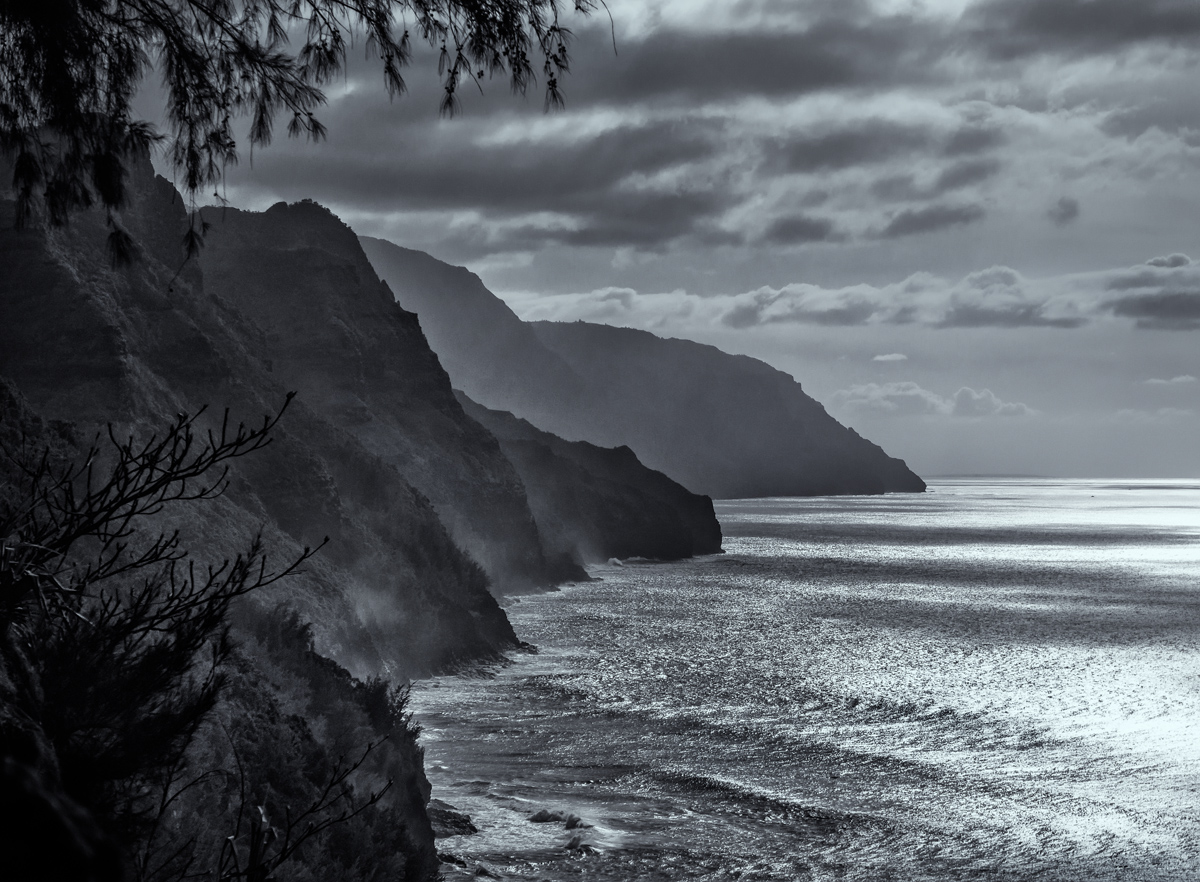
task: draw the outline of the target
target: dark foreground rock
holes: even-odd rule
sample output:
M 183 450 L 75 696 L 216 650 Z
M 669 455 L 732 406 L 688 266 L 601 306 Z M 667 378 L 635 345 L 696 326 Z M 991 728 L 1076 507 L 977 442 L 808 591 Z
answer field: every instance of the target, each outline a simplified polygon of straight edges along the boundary
M 468 813 L 461 812 L 442 800 L 434 798 L 430 800 L 426 810 L 436 839 L 464 835 L 472 835 L 479 832 Z

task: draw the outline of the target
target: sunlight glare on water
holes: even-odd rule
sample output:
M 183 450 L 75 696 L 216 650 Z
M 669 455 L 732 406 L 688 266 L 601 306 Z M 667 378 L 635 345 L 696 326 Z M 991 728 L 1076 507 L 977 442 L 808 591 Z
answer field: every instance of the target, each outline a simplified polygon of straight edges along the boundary
M 1186 482 L 988 481 L 936 481 L 925 495 L 719 502 L 727 554 L 686 561 L 595 568 L 599 581 L 523 599 L 508 608 L 518 634 L 541 648 L 484 677 L 440 677 L 414 691 L 436 795 L 471 813 L 482 832 L 440 841 L 442 850 L 503 876 L 536 879 L 1200 879 L 1200 583 L 1200 483 Z M 577 831 L 526 820 L 541 808 L 578 814 L 593 827 Z

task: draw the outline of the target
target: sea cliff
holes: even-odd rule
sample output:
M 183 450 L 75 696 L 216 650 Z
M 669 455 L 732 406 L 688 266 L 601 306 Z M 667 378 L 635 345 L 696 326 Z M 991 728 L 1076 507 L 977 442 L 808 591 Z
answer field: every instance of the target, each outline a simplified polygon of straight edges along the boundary
M 365 252 L 402 305 L 419 313 L 429 340 L 457 388 L 486 407 L 509 412 L 563 438 L 609 447 L 629 446 L 644 464 L 695 492 L 718 498 L 922 492 L 926 484 L 902 462 L 838 422 L 790 376 L 754 358 L 732 355 L 692 341 L 665 338 L 643 331 L 589 323 L 523 322 L 470 271 L 379 239 L 361 238 Z
M 0 438 L 13 458 L 53 449 L 56 463 L 82 463 L 96 445 L 98 469 L 121 457 L 112 442 L 141 444 L 190 419 L 200 440 L 224 426 L 256 425 L 289 403 L 266 448 L 235 459 L 214 497 L 168 504 L 137 517 L 134 548 L 174 534 L 202 568 L 234 559 L 259 535 L 271 564 L 299 559 L 305 546 L 321 546 L 297 572 L 242 599 L 230 611 L 233 641 L 220 670 L 227 688 L 189 747 L 192 765 L 222 773 L 180 797 L 173 836 L 196 850 L 225 840 L 226 813 L 251 798 L 263 800 L 265 820 L 320 798 L 322 782 L 337 781 L 355 752 L 367 751 L 353 775 L 361 799 L 390 780 L 387 796 L 338 829 L 306 869 L 325 878 L 351 878 L 354 849 L 374 858 L 369 877 L 431 878 L 438 871 L 417 731 L 406 716 L 402 685 L 408 679 L 493 659 L 522 646 L 496 596 L 586 577 L 581 562 L 614 554 L 664 558 L 719 551 L 721 534 L 710 503 L 638 464 L 632 453 L 574 446 L 530 428 L 526 437 L 493 413 L 466 413 L 414 313 L 401 307 L 369 263 L 352 231 L 326 209 L 307 201 L 262 212 L 205 209 L 205 243 L 198 259 L 183 252 L 187 215 L 180 195 L 142 159 L 134 164 L 121 221 L 135 246 L 132 264 L 116 265 L 106 247 L 107 221 L 100 212 L 81 212 L 65 227 L 14 227 L 14 203 L 0 199 Z M 42 745 L 21 764 L 38 783 L 25 791 L 31 806 L 90 804 L 55 755 L 66 755 L 59 735 L 28 723 L 64 682 L 86 691 L 99 670 L 82 667 L 69 678 L 45 680 L 9 631 L 0 663 L 0 742 Z M 0 476 L 0 523 L 19 523 L 31 475 L 19 467 Z M 530 449 L 539 450 L 554 467 L 530 467 Z M 227 791 L 242 775 L 242 796 Z
M 508 413 L 484 408 L 460 392 L 458 396 L 467 413 L 491 430 L 524 482 L 536 522 L 550 547 L 584 562 L 629 558 L 676 559 L 721 552 L 721 533 L 710 498 L 692 493 L 664 475 L 644 466 L 629 447 L 605 448 L 582 441 L 568 442 Z

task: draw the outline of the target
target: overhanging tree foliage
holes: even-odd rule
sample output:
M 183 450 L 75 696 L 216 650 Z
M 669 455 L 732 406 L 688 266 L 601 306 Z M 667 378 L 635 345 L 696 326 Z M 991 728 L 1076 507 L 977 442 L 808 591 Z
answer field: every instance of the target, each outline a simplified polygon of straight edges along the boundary
M 0 0 L 0 149 L 12 162 L 20 225 L 43 203 L 50 223 L 63 224 L 73 210 L 98 203 L 107 209 L 114 236 L 123 236 L 112 214 L 125 202 L 123 157 L 166 136 L 168 155 L 190 199 L 220 181 L 227 166 L 237 160 L 236 121 L 248 118 L 250 145 L 268 145 L 277 115 L 286 114 L 288 135 L 321 138 L 326 131 L 313 112 L 326 100 L 321 88 L 344 69 L 348 49 L 357 42 L 380 63 L 386 89 L 392 97 L 406 90 L 401 70 L 410 61 L 414 38 L 438 48 L 444 114 L 457 111 L 457 94 L 464 81 L 504 76 L 519 93 L 536 80 L 535 59 L 539 58 L 548 108 L 562 103 L 557 78 L 568 69 L 569 31 L 561 22 L 564 0 Z M 131 118 L 131 101 L 152 70 L 162 75 L 169 130 L 162 136 L 148 123 Z M 587 14 L 594 0 L 568 0 L 577 13 Z

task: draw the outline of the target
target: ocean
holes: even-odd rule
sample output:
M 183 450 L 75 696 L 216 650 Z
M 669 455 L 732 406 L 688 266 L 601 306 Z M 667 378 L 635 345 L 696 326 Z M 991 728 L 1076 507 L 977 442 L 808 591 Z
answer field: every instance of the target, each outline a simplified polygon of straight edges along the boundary
M 451 878 L 479 875 L 529 880 L 1200 880 L 1200 481 L 946 480 L 921 495 L 729 501 L 717 504 L 726 554 L 670 563 L 629 561 L 591 568 L 597 580 L 511 601 L 507 609 L 517 633 L 539 649 L 480 673 L 424 680 L 412 692 L 435 796 L 471 815 L 480 833 L 438 840 Z M 582 826 L 528 820 L 541 811 L 580 818 Z

